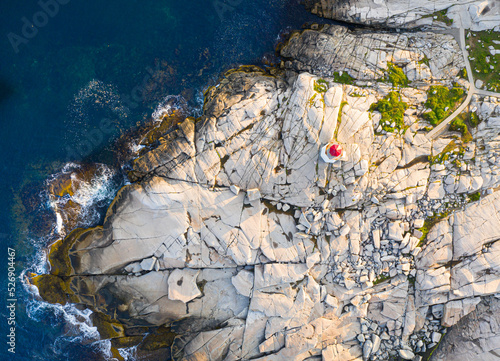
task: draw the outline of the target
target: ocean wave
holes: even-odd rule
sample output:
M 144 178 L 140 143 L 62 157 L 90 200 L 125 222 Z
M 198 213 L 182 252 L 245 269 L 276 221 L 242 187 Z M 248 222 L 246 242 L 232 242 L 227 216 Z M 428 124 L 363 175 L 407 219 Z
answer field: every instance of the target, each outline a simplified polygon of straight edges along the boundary
M 187 102 L 183 96 L 179 95 L 167 95 L 157 106 L 152 115 L 152 119 L 155 121 L 162 121 L 163 117 L 171 115 L 174 111 L 179 110 L 185 112 L 188 110 L 188 106 Z
M 137 346 L 132 346 L 134 347 L 122 348 L 118 350 L 118 351 L 125 361 L 136 361 L 137 359 Z
M 115 175 L 115 171 L 106 166 L 107 165 L 100 164 L 97 172 L 90 182 L 81 182 L 78 187 L 78 189 L 71 198 L 75 202 L 86 208 L 96 205 L 100 205 L 100 202 L 107 201 L 113 197 L 116 190 L 112 184 L 112 180 Z M 76 177 L 73 175 L 74 180 L 76 181 Z
M 79 227 L 90 227 L 100 220 L 102 208 L 111 202 L 119 188 L 116 179 L 116 171 L 108 166 L 103 164 L 96 164 L 92 172 L 90 179 L 85 175 L 84 170 L 81 165 L 74 163 L 68 163 L 62 168 L 61 172 L 53 175 L 47 182 L 48 185 L 62 177 L 69 175 L 74 193 L 61 196 L 57 196 L 48 192 L 48 206 L 55 212 L 57 221 L 56 226 L 56 231 L 59 236 L 65 236 L 67 232 L 64 221 L 71 217 L 66 214 L 69 204 L 77 205 L 79 210 L 76 222 Z
M 97 327 L 93 326 L 91 319 L 92 310 L 86 309 L 80 310 L 75 305 L 69 304 L 64 305 L 56 304 L 50 304 L 37 298 L 29 301 L 26 308 L 28 316 L 34 321 L 48 323 L 49 327 L 44 334 L 45 337 L 43 355 L 46 357 L 51 355 L 68 356 L 72 348 L 76 349 L 84 346 L 89 350 L 100 355 L 107 360 L 112 359 L 111 344 L 110 340 L 101 340 Z M 58 330 L 62 326 L 63 332 L 58 332 Z
M 30 239 L 31 243 L 35 245 L 37 252 L 26 262 L 30 265 L 20 273 L 20 280 L 25 294 L 26 306 L 26 314 L 31 320 L 44 325 L 42 346 L 32 358 L 39 361 L 75 359 L 76 355 L 84 354 L 93 359 L 106 360 L 113 360 L 110 340 L 102 340 L 96 326 L 93 325 L 91 316 L 93 311 L 70 303 L 63 305 L 57 303 L 52 304 L 42 300 L 37 287 L 27 281 L 29 273 L 46 274 L 51 270 L 48 261 L 48 255 L 45 242 L 47 237 L 43 239 Z M 110 172 L 105 172 L 93 182 L 94 186 L 81 191 L 76 197 L 90 208 L 96 201 L 106 199 L 106 193 L 102 189 L 109 178 Z M 130 357 L 129 360 L 135 360 Z
M 141 150 L 145 148 L 145 146 L 141 144 L 137 141 L 133 141 L 129 143 L 129 145 L 130 149 L 133 154 L 138 154 Z
M 43 237 L 28 240 L 38 249 L 28 262 L 29 266 L 21 274 L 23 288 L 27 295 L 26 314 L 33 321 L 45 324 L 47 328 L 44 332 L 43 349 L 38 351 L 36 359 L 45 360 L 49 359 L 57 360 L 70 359 L 80 352 L 91 355 L 98 355 L 99 359 L 113 359 L 110 340 L 101 340 L 97 328 L 93 325 L 91 317 L 93 310 L 85 309 L 73 304 L 52 304 L 42 300 L 36 287 L 27 282 L 27 277 L 30 273 L 41 274 L 47 274 L 50 270 L 48 259 L 47 245 L 60 238 L 65 236 L 70 229 L 66 229 L 65 220 L 69 219 L 66 213 L 68 203 L 72 202 L 79 206 L 78 221 L 76 225 L 82 227 L 89 227 L 94 225 L 100 220 L 103 208 L 107 207 L 114 197 L 120 185 L 119 176 L 115 170 L 104 164 L 88 166 L 75 163 L 66 163 L 61 170 L 48 178 L 46 182 L 46 188 L 40 195 L 41 199 L 45 201 L 45 206 L 54 211 L 56 215 L 56 220 L 53 226 L 54 232 Z M 73 191 L 61 196 L 57 196 L 51 193 L 49 189 L 51 185 L 62 179 L 70 179 Z

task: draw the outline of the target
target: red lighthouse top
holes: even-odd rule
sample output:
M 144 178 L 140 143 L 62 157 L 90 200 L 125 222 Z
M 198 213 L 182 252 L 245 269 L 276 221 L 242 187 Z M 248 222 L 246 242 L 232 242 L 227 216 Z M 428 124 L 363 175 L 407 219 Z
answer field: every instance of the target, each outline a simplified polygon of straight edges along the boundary
M 329 154 L 333 157 L 338 157 L 342 155 L 342 147 L 338 144 L 334 144 L 330 146 L 328 150 Z

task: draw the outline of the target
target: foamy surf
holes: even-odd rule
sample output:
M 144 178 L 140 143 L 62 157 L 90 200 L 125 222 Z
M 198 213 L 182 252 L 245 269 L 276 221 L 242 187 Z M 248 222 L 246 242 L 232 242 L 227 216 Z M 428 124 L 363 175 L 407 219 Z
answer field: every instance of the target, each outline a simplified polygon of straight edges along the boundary
M 158 104 L 156 108 L 152 114 L 152 119 L 159 122 L 162 121 L 163 117 L 171 115 L 176 110 L 186 111 L 188 107 L 186 100 L 180 95 L 168 95 Z
M 52 355 L 64 356 L 68 349 L 68 344 L 85 345 L 94 350 L 108 360 L 112 359 L 111 344 L 110 340 L 101 340 L 97 327 L 93 326 L 91 319 L 92 311 L 89 309 L 80 309 L 72 304 L 60 305 L 62 304 L 51 304 L 42 300 L 36 287 L 23 281 L 24 289 L 33 296 L 29 298 L 26 307 L 26 312 L 29 318 L 37 322 L 48 323 L 49 328 L 44 334 L 44 349 L 42 353 L 45 358 Z M 46 272 L 47 268 L 46 258 L 44 252 L 39 252 L 30 270 Z M 57 326 L 63 325 L 64 332 L 61 334 L 56 333 Z M 25 278 L 26 270 L 21 274 L 21 279 Z
M 90 318 L 92 311 L 88 309 L 80 310 L 71 304 L 62 305 L 58 304 L 50 304 L 44 301 L 38 299 L 34 299 L 27 304 L 27 313 L 30 318 L 39 322 L 51 320 L 50 326 L 55 327 L 59 325 L 64 325 L 64 333 L 56 336 L 53 332 L 47 332 L 48 339 L 46 341 L 47 348 L 44 353 L 49 354 L 64 355 L 69 343 L 89 346 L 107 359 L 112 359 L 111 344 L 110 340 L 101 340 L 97 327 L 93 326 Z
M 118 350 L 121 356 L 123 357 L 125 361 L 136 361 L 137 355 L 137 346 L 132 346 L 134 347 L 123 348 Z
M 112 199 L 116 190 L 112 184 L 112 180 L 115 175 L 114 171 L 105 165 L 100 165 L 98 173 L 92 178 L 91 182 L 82 182 L 79 187 L 76 193 L 71 197 L 73 201 L 79 204 L 87 209 L 104 201 Z M 73 174 L 71 178 L 76 178 Z
M 71 229 L 65 229 L 64 220 L 68 218 L 63 213 L 68 202 L 73 202 L 79 206 L 80 211 L 76 225 L 82 227 L 89 227 L 94 225 L 100 220 L 102 209 L 108 206 L 114 197 L 120 185 L 117 172 L 105 164 L 98 164 L 91 168 L 91 173 L 82 173 L 84 166 L 76 163 L 68 163 L 57 173 L 52 175 L 47 181 L 47 189 L 40 195 L 48 207 L 54 211 L 56 218 L 53 228 L 54 233 L 38 239 L 30 240 L 38 249 L 31 262 L 31 266 L 22 272 L 20 279 L 24 281 L 28 273 L 44 274 L 49 273 L 49 268 L 46 245 L 63 236 Z M 57 356 L 57 359 L 66 357 L 68 350 L 77 349 L 83 345 L 89 350 L 100 355 L 105 359 L 113 359 L 110 340 L 101 340 L 98 330 L 91 322 L 92 309 L 80 309 L 72 304 L 61 305 L 48 303 L 42 300 L 36 287 L 27 282 L 23 282 L 24 290 L 32 295 L 26 305 L 26 312 L 29 318 L 37 322 L 49 323 L 53 329 L 48 329 L 45 335 L 43 357 Z M 57 182 L 62 176 L 71 179 L 74 191 L 57 197 L 48 190 L 52 182 Z M 58 330 L 61 325 L 64 325 L 62 335 Z M 135 360 L 131 353 L 127 359 L 131 361 Z
M 145 148 L 145 146 L 141 144 L 137 141 L 133 141 L 128 144 L 128 148 L 129 147 L 131 153 L 135 155 L 139 154 L 140 151 Z
M 63 168 L 59 174 L 55 174 L 48 180 L 47 185 L 54 181 L 60 176 L 69 174 L 74 185 L 75 190 L 73 194 L 66 194 L 63 196 L 57 196 L 48 192 L 48 205 L 54 212 L 56 216 L 56 231 L 59 236 L 64 237 L 69 230 L 65 229 L 64 220 L 67 218 L 63 213 L 69 201 L 79 206 L 80 210 L 76 222 L 80 227 L 88 227 L 98 222 L 101 216 L 99 209 L 110 203 L 114 197 L 118 189 L 118 185 L 116 181 L 116 171 L 104 164 L 97 164 L 91 178 L 87 179 L 78 172 L 83 169 L 80 165 L 73 163 L 68 163 Z

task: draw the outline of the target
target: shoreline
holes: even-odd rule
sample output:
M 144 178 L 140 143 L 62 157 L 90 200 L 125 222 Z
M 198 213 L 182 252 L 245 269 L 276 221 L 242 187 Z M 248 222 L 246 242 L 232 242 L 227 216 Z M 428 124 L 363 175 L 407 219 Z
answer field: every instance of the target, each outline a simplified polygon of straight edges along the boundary
M 72 298 L 72 294 L 77 297 L 73 290 L 70 287 L 71 279 L 75 272 L 69 254 L 64 256 L 65 260 L 54 261 L 58 258 L 53 252 L 58 253 L 60 248 L 68 251 L 72 249 L 75 241 L 86 243 L 87 241 L 84 236 L 87 233 L 104 233 L 101 231 L 112 223 L 108 216 L 111 218 L 115 213 L 118 208 L 122 207 L 120 199 L 122 193 L 125 193 L 125 187 L 129 190 L 137 186 L 138 189 L 146 184 L 150 181 L 152 176 L 158 176 L 157 170 L 151 171 L 150 165 L 147 161 L 137 168 L 138 161 L 144 162 L 141 158 L 158 147 L 159 145 L 170 142 L 178 138 L 172 133 L 184 135 L 189 141 L 191 128 L 197 126 L 199 119 L 187 117 L 186 121 L 183 114 L 177 120 L 173 120 L 164 119 L 160 125 L 156 128 L 149 129 L 149 131 L 144 133 L 142 139 L 147 139 L 146 147 L 141 150 L 134 159 L 130 159 L 132 166 L 136 173 L 129 173 L 128 178 L 132 183 L 119 189 L 115 195 L 113 200 L 106 212 L 106 216 L 103 226 L 99 226 L 89 229 L 81 230 L 75 229 L 62 240 L 60 245 L 54 250 L 54 244 L 51 248 L 48 259 L 53 259 L 54 276 L 61 279 L 62 283 L 49 276 L 45 277 L 38 277 L 33 279 L 34 284 L 38 283 L 42 288 L 57 288 L 61 294 L 69 294 L 68 298 L 70 301 L 77 300 L 82 303 L 78 298 Z M 207 99 L 215 98 L 219 94 L 217 89 L 224 81 L 230 77 L 234 79 L 238 78 L 239 74 L 243 77 L 250 75 L 264 78 L 268 76 L 278 83 L 285 80 L 292 82 L 284 75 L 287 71 L 290 72 L 295 71 L 302 74 L 301 69 L 292 69 L 284 67 L 284 69 L 276 68 L 270 68 L 263 70 L 257 67 L 251 66 L 243 66 L 237 69 L 233 69 L 226 72 L 220 77 L 217 85 L 213 87 L 209 87 L 204 94 L 203 110 L 202 119 L 205 115 L 205 106 L 207 106 Z M 101 335 L 105 335 L 107 339 L 114 339 L 114 345 L 112 349 L 113 355 L 119 358 L 119 353 L 116 348 L 123 344 L 119 340 L 123 341 L 129 346 L 134 342 L 138 341 L 138 338 L 132 340 L 127 333 L 127 327 L 109 316 L 102 316 L 99 312 L 95 312 L 94 319 Z M 167 347 L 174 345 L 177 334 L 169 328 L 167 330 L 164 324 L 159 326 L 153 326 L 149 335 L 153 338 L 159 335 L 160 338 L 166 338 L 171 344 Z M 297 34 L 291 33 L 290 38 L 282 48 L 289 47 L 291 38 L 298 39 L 304 37 L 306 32 L 311 30 L 305 29 Z M 61 301 L 62 299 L 52 295 L 46 294 L 45 299 L 50 299 L 56 301 Z M 168 180 L 168 169 L 166 170 L 159 170 L 159 176 L 165 176 Z M 272 204 L 271 213 L 278 213 L 281 208 Z M 297 210 L 301 208 L 291 202 L 283 202 L 279 205 L 291 203 Z M 169 121 L 178 123 L 171 128 L 167 125 Z M 215 189 L 220 186 L 216 181 L 210 186 Z M 346 91 L 351 86 L 343 84 L 342 91 Z M 341 208 L 350 212 L 355 209 L 346 207 Z M 321 32 L 324 27 L 316 27 L 315 31 Z M 386 284 L 393 284 L 394 281 L 389 278 Z M 310 100 L 311 106 L 316 101 L 314 97 Z M 203 286 L 197 285 L 203 295 Z M 160 349 L 164 349 L 166 344 L 162 342 Z M 339 123 L 342 112 L 342 106 L 339 112 Z M 289 59 L 282 57 L 282 64 Z M 227 158 L 225 161 L 221 160 L 221 165 L 223 168 Z M 96 240 L 88 240 L 89 245 Z M 154 344 L 158 345 L 159 341 L 155 339 Z M 277 201 L 271 197 L 268 201 Z M 238 329 L 239 325 L 235 325 L 233 329 Z M 104 302 L 115 302 L 110 299 Z M 207 119 L 203 119 L 203 123 L 207 123 Z M 157 168 L 164 167 L 161 163 Z M 228 185 L 222 185 L 226 188 L 229 189 Z M 323 103 L 326 102 L 323 94 Z M 69 242 L 72 244 L 64 244 L 64 242 Z M 261 116 L 268 115 L 264 112 Z M 250 188 L 245 190 L 249 192 Z M 123 306 L 119 305 L 117 309 Z M 247 127 L 242 130 L 247 130 Z M 163 122 L 166 122 L 164 126 Z

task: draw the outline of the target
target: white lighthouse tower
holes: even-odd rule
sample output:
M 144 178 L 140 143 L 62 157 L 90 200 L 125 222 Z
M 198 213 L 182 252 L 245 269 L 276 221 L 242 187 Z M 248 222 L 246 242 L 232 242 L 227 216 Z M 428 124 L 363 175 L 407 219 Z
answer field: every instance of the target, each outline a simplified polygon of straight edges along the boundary
M 332 141 L 321 148 L 320 153 L 322 159 L 327 163 L 336 163 L 337 161 L 344 160 L 347 158 L 345 152 L 345 151 L 341 145 L 336 142 Z

